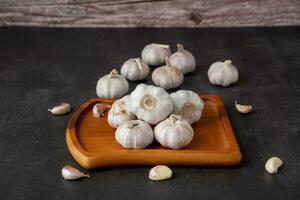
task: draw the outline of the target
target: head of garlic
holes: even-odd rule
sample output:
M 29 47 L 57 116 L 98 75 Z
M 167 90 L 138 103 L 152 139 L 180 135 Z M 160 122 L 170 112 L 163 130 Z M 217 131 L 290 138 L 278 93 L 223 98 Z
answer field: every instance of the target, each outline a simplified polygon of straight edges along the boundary
M 178 115 L 173 114 L 168 118 L 156 125 L 154 129 L 154 133 L 156 141 L 162 145 L 162 146 L 173 149 L 180 149 L 190 144 L 194 136 L 193 128 L 191 126 L 186 120 L 182 119 L 182 117 Z
M 184 79 L 182 72 L 177 68 L 174 67 L 170 64 L 169 59 L 167 56 L 165 59 L 166 65 L 159 67 L 154 70 L 152 74 L 152 79 L 155 84 L 156 85 L 161 87 L 165 89 L 169 89 L 178 87 L 183 81 Z
M 214 85 L 218 85 L 226 87 L 233 83 L 237 82 L 238 78 L 239 77 L 237 68 L 233 65 L 232 64 L 231 60 L 227 60 L 223 62 L 216 62 L 211 65 L 208 71 L 208 76 L 210 83 Z
M 135 114 L 137 118 L 141 119 L 150 124 L 154 125 L 163 120 L 172 113 L 173 109 L 173 104 L 172 100 L 170 96 L 163 88 L 159 87 L 151 86 L 153 85 L 139 84 L 135 89 L 130 95 L 130 111 Z
M 150 71 L 149 66 L 140 58 L 133 58 L 128 60 L 122 65 L 121 70 L 121 74 L 126 78 L 131 81 L 144 80 Z
M 145 122 L 141 120 L 131 120 L 120 125 L 117 129 L 115 133 L 115 138 L 117 142 L 125 148 L 134 149 L 140 149 L 144 148 L 152 143 L 154 136 L 153 131 L 150 125 Z
M 177 52 L 173 53 L 170 57 L 170 61 L 171 65 L 181 70 L 183 74 L 186 74 L 195 70 L 196 66 L 196 62 L 194 57 L 189 51 L 185 50 L 182 44 L 177 44 Z
M 154 43 L 146 45 L 142 51 L 141 56 L 142 58 L 148 65 L 155 66 L 161 65 L 165 63 L 165 57 L 169 57 L 171 55 L 171 51 L 169 45 L 160 44 Z
M 110 126 L 114 128 L 116 128 L 123 123 L 137 118 L 136 117 L 133 113 L 132 114 L 129 110 L 129 95 L 127 95 L 122 98 L 115 101 L 112 105 L 111 109 L 109 110 L 107 119 Z
M 129 85 L 127 81 L 123 76 L 119 75 L 119 72 L 115 69 L 113 69 L 110 73 L 104 76 L 98 80 L 96 88 L 97 95 L 101 98 L 108 98 L 106 99 L 115 98 L 119 98 L 123 96 L 128 90 L 129 89 Z
M 181 116 L 191 124 L 199 120 L 202 114 L 202 109 L 203 111 L 204 105 L 203 100 L 201 99 L 199 95 L 192 91 L 186 90 L 180 90 L 178 91 L 170 94 L 171 97 L 174 104 L 174 109 L 173 113 L 177 114 Z

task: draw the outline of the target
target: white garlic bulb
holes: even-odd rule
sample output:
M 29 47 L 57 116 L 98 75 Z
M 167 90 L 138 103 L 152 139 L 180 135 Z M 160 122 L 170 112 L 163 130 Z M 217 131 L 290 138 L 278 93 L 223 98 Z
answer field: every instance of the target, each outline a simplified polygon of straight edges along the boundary
M 149 145 L 153 142 L 154 136 L 153 131 L 150 125 L 145 122 L 141 120 L 131 120 L 120 125 L 117 129 L 115 134 L 115 138 L 117 142 L 125 148 L 136 149 L 140 149 L 144 148 Z
M 165 57 L 169 57 L 171 55 L 171 51 L 169 45 L 166 45 L 153 43 L 151 44 L 146 45 L 142 51 L 141 56 L 142 58 L 148 65 L 155 66 L 161 65 L 165 63 Z
M 170 58 L 166 57 L 166 65 L 159 67 L 154 70 L 152 74 L 152 79 L 155 84 L 156 85 L 161 87 L 165 89 L 169 89 L 178 87 L 183 81 L 184 79 L 182 72 L 177 68 L 174 67 L 170 64 L 169 59 Z
M 182 117 L 178 115 L 173 114 L 168 118 L 156 125 L 154 129 L 154 133 L 156 141 L 160 143 L 162 146 L 173 149 L 179 149 L 184 147 L 190 144 L 194 136 L 193 128 L 191 126 L 186 120 L 182 119 Z
M 119 75 L 119 72 L 115 69 L 113 69 L 110 73 L 104 76 L 98 80 L 96 88 L 97 95 L 101 98 L 119 98 L 123 96 L 128 90 L 129 89 L 129 85 L 127 81 L 123 76 Z
M 163 120 L 172 113 L 173 109 L 173 103 L 170 96 L 163 88 L 150 85 L 143 84 L 139 84 L 135 89 L 130 95 L 130 111 L 135 114 L 138 118 L 143 120 L 150 124 L 154 125 Z
M 132 81 L 142 80 L 146 78 L 150 71 L 149 67 L 144 61 L 139 58 L 133 58 L 128 60 L 122 65 L 121 70 L 121 74 L 129 80 Z
M 176 67 L 181 70 L 183 74 L 186 74 L 195 70 L 196 66 L 196 62 L 194 57 L 189 51 L 185 50 L 182 44 L 177 44 L 177 52 L 173 53 L 170 57 L 170 62 L 172 66 Z
M 202 109 L 203 111 L 204 105 L 203 100 L 201 99 L 199 95 L 192 91 L 184 90 L 180 90 L 178 91 L 170 94 L 171 97 L 174 104 L 174 109 L 173 113 L 180 115 L 191 124 L 199 120 L 202 114 Z
M 133 113 L 132 114 L 129 110 L 129 95 L 127 95 L 122 98 L 115 101 L 112 105 L 111 109 L 109 110 L 107 119 L 110 126 L 114 128 L 116 128 L 123 123 L 137 118 L 136 117 Z
M 232 64 L 231 60 L 227 60 L 223 62 L 216 62 L 211 65 L 208 71 L 208 77 L 211 84 L 218 85 L 226 87 L 233 83 L 237 82 L 239 77 L 237 68 L 233 65 Z

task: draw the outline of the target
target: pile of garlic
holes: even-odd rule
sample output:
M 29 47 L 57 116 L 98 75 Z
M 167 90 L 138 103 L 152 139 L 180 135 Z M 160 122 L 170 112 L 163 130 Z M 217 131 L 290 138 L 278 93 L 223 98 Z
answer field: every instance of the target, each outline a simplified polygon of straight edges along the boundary
M 174 93 L 168 94 L 163 88 L 144 84 L 139 84 L 131 94 L 115 101 L 108 113 L 107 121 L 111 127 L 116 128 L 115 137 L 116 140 L 122 147 L 132 149 L 140 149 L 148 146 L 155 140 L 164 147 L 174 149 L 180 149 L 190 144 L 193 138 L 194 134 L 191 124 L 199 120 L 201 116 L 204 104 L 201 98 L 195 92 L 184 90 L 180 90 Z M 154 128 L 152 130 L 151 124 Z
M 196 66 L 195 58 L 189 51 L 185 50 L 181 44 L 177 44 L 178 51 L 172 54 L 171 53 L 170 46 L 162 44 L 153 43 L 145 46 L 141 54 L 141 58 L 131 58 L 124 62 L 120 70 L 120 75 L 118 70 L 114 69 L 108 74 L 101 77 L 98 81 L 96 88 L 97 93 L 100 98 L 119 98 L 123 96 L 129 90 L 127 79 L 131 81 L 139 81 L 143 80 L 147 77 L 150 72 L 149 66 L 159 66 L 152 72 L 152 79 L 155 85 L 161 87 L 165 89 L 170 89 L 179 87 L 182 83 L 184 79 L 184 74 L 189 73 L 195 70 Z

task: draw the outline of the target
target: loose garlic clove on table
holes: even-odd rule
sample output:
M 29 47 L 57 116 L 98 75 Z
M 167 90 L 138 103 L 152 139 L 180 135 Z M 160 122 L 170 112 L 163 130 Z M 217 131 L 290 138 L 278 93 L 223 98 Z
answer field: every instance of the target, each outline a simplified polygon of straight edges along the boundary
M 272 174 L 276 174 L 278 170 L 278 168 L 282 166 L 283 164 L 282 160 L 280 158 L 276 157 L 273 157 L 271 158 L 267 161 L 265 165 L 265 169 L 268 173 Z
M 235 102 L 235 105 L 237 110 L 241 113 L 244 114 L 246 114 L 252 111 L 252 106 L 250 105 L 246 105 L 238 104 L 236 100 Z
M 69 165 L 67 165 L 62 168 L 62 176 L 63 176 L 65 180 L 75 180 L 86 177 L 90 177 L 90 176 L 81 172 L 75 168 Z
M 61 103 L 60 105 L 56 106 L 51 109 L 48 109 L 48 111 L 49 111 L 54 115 L 62 115 L 70 112 L 71 111 L 71 107 L 70 104 L 66 103 Z
M 150 170 L 149 175 L 149 179 L 153 180 L 154 181 L 159 181 L 169 179 L 171 178 L 173 173 L 172 172 L 170 168 L 166 166 L 162 165 L 159 165 L 154 167 Z

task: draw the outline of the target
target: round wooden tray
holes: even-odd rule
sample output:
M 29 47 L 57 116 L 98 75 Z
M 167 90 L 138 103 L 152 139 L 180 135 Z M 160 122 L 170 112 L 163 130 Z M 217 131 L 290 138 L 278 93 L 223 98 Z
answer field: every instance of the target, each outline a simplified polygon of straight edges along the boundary
M 203 166 L 234 166 L 241 162 L 242 156 L 229 120 L 220 97 L 216 96 L 208 95 L 206 96 L 201 96 L 205 104 L 202 116 L 200 120 L 192 125 L 194 132 L 194 137 L 192 143 L 188 146 L 179 150 L 173 150 L 164 148 L 155 142 L 145 149 L 138 150 L 126 149 L 122 148 L 115 140 L 115 129 L 110 127 L 107 122 L 107 111 L 105 116 L 100 118 L 93 117 L 92 110 L 94 104 L 99 103 L 113 104 L 113 100 L 108 100 L 97 98 L 91 99 L 82 105 L 73 115 L 68 125 L 66 135 L 67 145 L 74 159 L 85 169 L 90 169 L 104 167 L 127 165 L 152 165 L 163 164 L 168 165 Z

